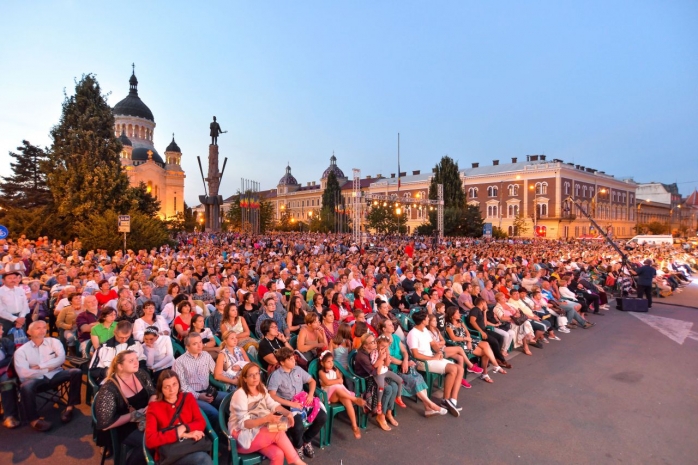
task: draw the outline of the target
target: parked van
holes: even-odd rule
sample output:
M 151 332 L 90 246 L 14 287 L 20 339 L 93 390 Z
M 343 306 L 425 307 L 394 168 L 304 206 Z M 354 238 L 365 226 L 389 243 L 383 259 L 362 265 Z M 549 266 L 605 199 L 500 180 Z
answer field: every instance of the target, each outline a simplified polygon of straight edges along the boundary
M 635 243 L 639 245 L 644 244 L 669 245 L 673 245 L 674 241 L 672 235 L 638 235 L 629 240 L 630 243 Z

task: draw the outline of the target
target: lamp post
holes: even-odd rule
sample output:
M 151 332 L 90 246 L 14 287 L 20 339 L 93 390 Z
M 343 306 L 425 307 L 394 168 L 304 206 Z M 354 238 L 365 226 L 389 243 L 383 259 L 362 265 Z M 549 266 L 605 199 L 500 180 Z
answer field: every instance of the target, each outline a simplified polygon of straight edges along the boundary
M 400 216 L 402 211 L 398 203 L 395 204 L 396 208 L 395 212 L 397 216 L 397 235 L 400 236 Z
M 597 203 L 598 199 L 597 198 L 599 193 L 604 194 L 607 192 L 605 188 L 600 188 L 602 189 L 597 189 L 592 200 L 592 216 L 595 220 L 597 217 Z M 590 231 L 593 226 L 594 225 L 590 225 Z
M 537 221 L 538 217 L 537 210 L 537 203 L 538 189 L 536 189 L 535 185 L 530 185 L 528 189 L 534 191 L 534 237 L 537 237 L 538 233 L 537 228 Z
M 642 201 L 638 204 L 637 208 L 636 221 L 636 226 L 635 228 L 638 235 L 640 234 L 639 226 L 640 220 L 640 216 L 639 218 L 641 208 L 644 202 L 649 203 L 652 201 L 649 199 L 646 200 Z
M 312 220 L 313 213 L 314 212 L 310 211 L 308 213 L 308 231 L 310 231 L 310 223 Z

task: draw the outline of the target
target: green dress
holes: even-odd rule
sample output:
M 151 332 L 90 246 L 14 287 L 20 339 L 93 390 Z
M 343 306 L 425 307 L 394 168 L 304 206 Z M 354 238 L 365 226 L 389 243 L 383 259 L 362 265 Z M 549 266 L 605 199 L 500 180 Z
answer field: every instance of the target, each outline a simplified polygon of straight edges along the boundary
M 427 389 L 427 385 L 422 376 L 412 366 L 405 375 L 402 371 L 401 367 L 391 363 L 391 368 L 402 378 L 403 384 L 402 395 L 409 397 L 414 396 L 419 392 Z M 393 334 L 391 343 L 389 347 L 390 356 L 402 361 L 402 354 L 400 350 L 400 339 Z

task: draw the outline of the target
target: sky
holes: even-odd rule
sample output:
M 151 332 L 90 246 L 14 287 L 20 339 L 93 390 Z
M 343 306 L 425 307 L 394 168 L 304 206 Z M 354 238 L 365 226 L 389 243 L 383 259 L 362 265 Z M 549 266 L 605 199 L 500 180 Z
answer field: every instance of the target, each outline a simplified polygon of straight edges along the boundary
M 24 139 L 41 146 L 51 146 L 49 131 L 59 120 L 64 93 L 73 94 L 76 80 L 86 73 L 95 74 L 112 107 L 127 95 L 131 63 L 135 63 L 140 97 L 155 114 L 155 146 L 162 155 L 173 134 L 183 153 L 186 201 L 193 206 L 204 189 L 195 156 L 206 160 L 210 141 L 208 125 L 215 114 L 225 133 L 219 137 L 220 160 L 229 157 L 220 193 L 227 197 L 239 190 L 241 177 L 259 181 L 263 190 L 275 187 L 289 162 L 300 183 L 318 181 L 333 152 L 347 177 L 357 167 L 363 176 L 397 172 L 397 133 L 400 137 L 401 171 L 429 170 L 446 154 L 464 167 L 533 154 L 544 154 L 642 182 L 676 182 L 685 196 L 698 186 L 698 2 L 690 0 L 482 1 L 320 1 L 139 1 L 101 2 L 50 0 L 40 2 L 2 2 L 3 33 L 0 56 L 0 176 L 9 174 L 9 155 Z

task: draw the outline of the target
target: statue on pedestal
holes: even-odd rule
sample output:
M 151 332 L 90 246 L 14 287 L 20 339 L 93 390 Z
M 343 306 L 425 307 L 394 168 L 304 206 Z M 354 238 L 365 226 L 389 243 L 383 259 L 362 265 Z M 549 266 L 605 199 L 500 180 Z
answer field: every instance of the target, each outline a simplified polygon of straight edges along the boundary
M 215 116 L 213 116 L 213 121 L 210 125 L 210 135 L 212 139 L 211 145 L 217 145 L 217 140 L 219 135 L 228 132 L 226 131 L 222 131 L 220 126 L 217 122 Z

